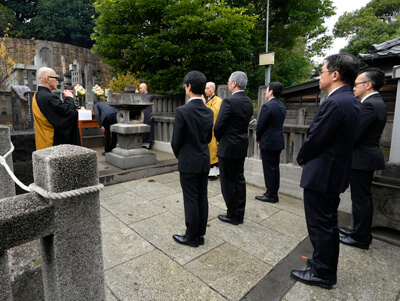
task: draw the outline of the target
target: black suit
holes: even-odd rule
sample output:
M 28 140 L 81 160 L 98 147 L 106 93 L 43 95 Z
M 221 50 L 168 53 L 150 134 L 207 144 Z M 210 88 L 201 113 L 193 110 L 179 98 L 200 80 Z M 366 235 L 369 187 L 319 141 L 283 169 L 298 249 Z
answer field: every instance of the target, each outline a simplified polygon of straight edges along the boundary
M 110 131 L 110 126 L 117 123 L 116 117 L 117 111 L 116 109 L 105 102 L 99 102 L 94 105 L 93 109 L 95 116 L 96 120 L 100 127 L 104 126 L 105 132 L 105 152 L 110 152 L 116 147 L 117 141 L 117 134 Z
M 178 169 L 180 173 L 180 180 L 183 193 L 185 214 L 186 230 L 185 237 L 189 240 L 193 240 L 205 234 L 208 216 L 208 199 L 207 195 L 208 175 L 210 167 L 210 161 L 208 145 L 212 138 L 213 115 L 212 110 L 205 106 L 200 98 L 192 98 L 188 103 L 176 109 L 175 116 L 173 134 L 171 144 L 174 153 L 178 161 Z
M 350 181 L 352 204 L 352 209 L 355 233 L 351 237 L 360 242 L 369 243 L 371 235 L 370 230 L 372 224 L 373 210 L 372 196 L 370 190 L 374 171 L 385 169 L 385 160 L 379 144 L 380 138 L 386 123 L 387 110 L 384 102 L 378 93 L 366 98 L 361 104 L 361 118 L 360 125 L 357 131 L 355 144 L 354 144 L 352 168 Z
M 310 271 L 320 278 L 328 280 L 336 280 L 339 248 L 338 214 L 337 209 L 340 201 L 339 194 L 345 191 L 349 184 L 353 148 L 357 129 L 361 114 L 359 104 L 349 86 L 343 86 L 333 92 L 321 105 L 310 127 L 307 138 L 300 150 L 297 159 L 299 165 L 304 165 L 300 185 L 304 190 L 304 202 L 307 226 L 311 242 L 314 248 L 313 258 L 314 263 Z
M 249 122 L 253 114 L 253 104 L 243 91 L 238 91 L 231 96 L 223 100 L 214 128 L 215 137 L 219 144 L 217 154 L 219 161 L 221 188 L 227 208 L 227 216 L 233 220 L 238 221 L 243 220 L 246 201 L 246 190 L 244 174 L 244 160 L 247 155 L 248 143 L 248 128 Z
M 256 140 L 259 141 L 259 146 L 261 150 L 261 155 L 262 159 L 265 185 L 267 189 L 265 196 L 269 198 L 277 198 L 280 184 L 280 172 L 279 168 L 280 158 L 280 153 L 284 148 L 283 125 L 286 114 L 286 110 L 281 101 L 277 98 L 272 98 L 262 106 L 257 124 L 256 133 Z

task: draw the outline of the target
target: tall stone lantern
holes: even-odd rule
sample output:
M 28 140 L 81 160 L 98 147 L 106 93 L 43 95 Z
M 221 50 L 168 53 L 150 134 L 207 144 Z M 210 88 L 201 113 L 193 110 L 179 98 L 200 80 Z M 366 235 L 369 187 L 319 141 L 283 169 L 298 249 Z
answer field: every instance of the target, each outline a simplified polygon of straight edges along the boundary
M 144 94 L 135 93 L 135 88 L 132 86 L 128 86 L 124 89 L 124 93 L 113 94 L 111 89 L 106 91 L 107 103 L 117 109 L 117 119 L 118 123 L 111 126 L 111 131 L 117 133 L 118 137 L 118 147 L 114 148 L 111 152 L 105 154 L 105 161 L 110 164 L 122 169 L 127 169 L 142 166 L 156 164 L 156 155 L 150 152 L 146 149 L 142 148 L 142 134 L 150 132 L 151 126 L 143 124 L 143 115 L 142 110 L 147 107 L 153 104 L 147 100 Z

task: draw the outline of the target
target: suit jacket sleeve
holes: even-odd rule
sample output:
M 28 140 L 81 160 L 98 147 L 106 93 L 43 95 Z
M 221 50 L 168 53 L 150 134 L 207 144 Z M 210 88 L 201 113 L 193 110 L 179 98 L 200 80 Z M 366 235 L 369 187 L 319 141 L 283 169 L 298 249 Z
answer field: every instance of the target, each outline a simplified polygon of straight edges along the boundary
M 222 137 L 228 126 L 231 115 L 231 105 L 229 99 L 224 99 L 221 105 L 219 113 L 216 121 L 214 127 L 214 132 L 215 138 L 216 138 L 218 142 Z
M 184 120 L 182 114 L 179 109 L 176 110 L 173 130 L 173 134 L 171 142 L 171 146 L 173 150 L 174 154 L 176 158 L 179 158 L 179 154 L 182 147 L 184 143 Z
M 317 114 L 309 130 L 307 138 L 300 150 L 297 159 L 297 161 L 301 166 L 317 156 L 324 151 L 324 150 L 329 144 L 332 138 L 336 133 L 340 125 L 341 121 L 340 110 L 338 105 L 333 100 L 328 103 L 323 104 Z
M 256 135 L 256 141 L 260 141 L 267 127 L 267 122 L 271 113 L 267 105 L 264 104 L 261 109 L 259 117 L 257 122 Z

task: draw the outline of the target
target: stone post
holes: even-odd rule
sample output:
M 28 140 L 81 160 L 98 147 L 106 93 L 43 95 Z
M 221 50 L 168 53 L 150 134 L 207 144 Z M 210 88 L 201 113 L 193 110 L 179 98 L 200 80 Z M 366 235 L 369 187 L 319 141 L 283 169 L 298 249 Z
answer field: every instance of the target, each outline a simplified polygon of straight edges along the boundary
M 8 262 L 8 257 L 6 249 L 5 251 L 0 251 L 0 301 L 12 301 L 12 292 L 9 273 Z
M 394 66 L 393 69 L 393 73 L 392 77 L 398 80 L 395 106 L 394 115 L 392 135 L 390 153 L 389 159 L 389 163 L 396 164 L 400 164 L 400 66 Z
M 0 165 L 0 199 L 16 195 L 15 194 L 15 187 L 14 182 L 8 173 L 3 165 Z M 10 133 L 10 129 L 6 126 L 0 125 L 0 155 L 3 156 L 11 149 Z M 6 161 L 11 170 L 13 170 L 13 166 L 12 153 L 6 159 Z
M 105 300 L 104 278 L 101 233 L 99 192 L 92 192 L 84 195 L 53 201 L 54 209 L 54 234 L 42 238 L 43 270 L 43 281 L 46 300 Z M 63 192 L 90 186 L 98 185 L 97 155 L 95 151 L 71 145 L 62 145 L 33 152 L 33 164 L 35 184 L 51 192 Z
M 265 104 L 267 101 L 266 94 L 267 86 L 260 86 L 258 92 L 258 103 L 257 116 L 257 120 L 258 120 L 261 109 L 264 103 Z

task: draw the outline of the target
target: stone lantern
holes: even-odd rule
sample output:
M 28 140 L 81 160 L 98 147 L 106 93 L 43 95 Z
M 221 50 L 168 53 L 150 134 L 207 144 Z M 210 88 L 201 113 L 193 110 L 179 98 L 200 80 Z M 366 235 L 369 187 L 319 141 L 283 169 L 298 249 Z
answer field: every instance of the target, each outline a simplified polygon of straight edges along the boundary
M 135 93 L 135 88 L 132 86 L 128 86 L 124 89 L 124 93 L 114 94 L 110 89 L 106 91 L 107 103 L 117 109 L 117 119 L 118 123 L 111 126 L 111 131 L 117 133 L 118 137 L 118 147 L 114 148 L 111 152 L 105 154 L 105 158 L 106 162 L 121 169 L 125 169 L 154 164 L 156 163 L 156 155 L 150 152 L 146 149 L 142 148 L 142 134 L 150 132 L 151 126 L 143 124 L 143 115 L 142 110 L 147 107 L 153 104 L 147 100 L 144 94 Z

